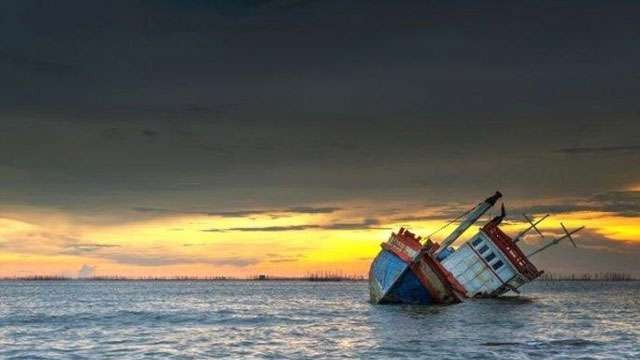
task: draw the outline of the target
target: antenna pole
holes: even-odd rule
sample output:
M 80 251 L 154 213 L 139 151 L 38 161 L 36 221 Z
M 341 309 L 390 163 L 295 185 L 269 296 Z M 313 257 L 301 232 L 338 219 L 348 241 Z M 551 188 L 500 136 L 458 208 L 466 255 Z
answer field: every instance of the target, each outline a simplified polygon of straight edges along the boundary
M 534 223 L 531 219 L 524 214 L 522 215 L 526 218 L 530 225 L 529 227 L 518 234 L 513 240 L 514 244 L 521 240 L 521 238 L 531 230 L 536 228 L 536 231 L 540 236 L 544 238 L 540 231 L 535 227 L 544 220 L 550 215 L 548 214 L 545 215 Z
M 559 238 L 555 239 L 536 250 L 532 252 L 527 255 L 528 258 L 545 250 L 548 248 L 557 244 L 561 241 L 568 238 L 573 242 L 571 235 L 576 233 L 580 231 L 586 227 L 583 226 L 579 228 L 570 232 L 565 232 L 567 233 L 563 236 Z

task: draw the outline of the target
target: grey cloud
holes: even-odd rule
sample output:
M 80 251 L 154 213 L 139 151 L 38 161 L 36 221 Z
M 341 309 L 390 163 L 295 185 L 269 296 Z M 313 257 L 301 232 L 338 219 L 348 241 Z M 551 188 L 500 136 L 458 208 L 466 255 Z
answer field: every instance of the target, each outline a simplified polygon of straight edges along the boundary
M 168 213 L 176 213 L 185 212 L 183 211 L 177 211 L 164 208 L 160 208 L 140 207 L 134 207 L 131 209 L 137 212 L 148 213 L 163 213 L 161 214 Z
M 235 257 L 211 258 L 184 256 L 151 255 L 131 254 L 126 254 L 114 254 L 106 256 L 108 258 L 118 263 L 125 264 L 143 266 L 161 266 L 187 264 L 204 264 L 224 266 L 229 266 L 241 268 L 251 265 L 257 264 L 260 260 L 256 258 L 248 257 Z
M 435 220 L 445 219 L 446 217 L 444 215 L 438 214 L 434 214 L 436 215 L 410 215 L 397 217 L 390 219 L 390 222 L 407 222 Z
M 614 253 L 624 253 L 631 249 L 640 249 L 640 245 L 635 243 L 616 240 L 612 240 L 602 235 L 591 229 L 586 228 L 574 236 L 576 243 L 579 248 L 595 250 Z M 557 233 L 551 235 L 557 237 L 563 236 L 564 232 L 559 232 Z
M 136 129 L 116 127 L 110 127 L 100 131 L 100 135 L 107 141 L 118 142 L 122 143 L 126 140 L 131 139 L 140 138 L 140 137 L 149 139 L 156 138 L 160 133 L 159 131 L 152 129 L 144 128 L 140 129 Z
M 32 1 L 0 2 L 0 29 L 5 35 L 0 56 L 0 165 L 21 168 L 26 176 L 0 176 L 0 199 L 9 204 L 58 209 L 87 220 L 89 213 L 129 222 L 132 215 L 159 216 L 188 213 L 179 210 L 206 209 L 215 203 L 214 216 L 250 216 L 264 209 L 282 209 L 300 204 L 348 203 L 365 199 L 375 203 L 367 217 L 388 204 L 427 198 L 433 205 L 483 198 L 487 189 L 499 188 L 525 201 L 563 196 L 580 197 L 640 181 L 640 170 L 631 157 L 638 155 L 638 64 L 640 60 L 638 8 L 633 2 L 556 3 L 551 1 L 510 3 L 509 9 L 473 2 L 462 7 L 446 2 L 413 1 L 405 2 L 326 0 L 290 10 L 253 1 L 36 2 Z M 550 211 L 593 208 L 598 201 L 586 199 L 580 202 L 557 203 Z M 36 251 L 53 247 L 54 242 L 34 236 L 28 246 Z M 635 205 L 608 202 L 607 207 L 634 216 Z M 152 141 L 140 132 L 149 128 L 160 133 Z M 136 214 L 122 210 L 133 205 L 147 206 Z M 2 238 L 6 247 L 27 247 Z M 254 206 L 257 211 L 225 211 Z M 597 153 L 623 156 L 590 156 Z M 543 18 L 545 31 L 539 31 Z
M 458 217 L 474 205 L 470 205 L 466 208 L 462 207 L 449 208 L 434 212 L 434 213 L 426 215 L 407 215 L 395 217 L 390 219 L 390 222 L 408 222 L 417 221 L 440 220 L 450 220 L 454 219 Z
M 99 252 L 103 250 L 120 247 L 120 245 L 113 244 L 91 243 L 76 243 L 68 245 L 60 252 L 64 254 L 75 255 L 80 255 Z
M 77 237 L 59 233 L 44 231 L 35 231 L 11 236 L 5 236 L 0 243 L 0 247 L 13 251 L 23 253 L 48 254 L 87 255 L 94 253 L 101 254 L 112 248 L 120 248 L 120 245 L 114 244 L 91 242 Z
M 549 204 L 547 205 L 540 205 L 520 207 L 510 208 L 506 205 L 506 212 L 512 214 L 516 213 L 519 214 L 523 213 L 526 214 L 540 214 L 542 213 L 557 214 L 581 211 L 590 211 L 595 210 L 597 205 L 579 204 Z
M 624 146 L 619 145 L 607 146 L 585 147 L 579 147 L 563 148 L 556 151 L 562 153 L 576 155 L 586 154 L 584 155 L 593 154 L 622 153 L 636 153 L 640 152 L 640 145 L 628 145 Z
M 564 242 L 547 250 L 532 258 L 532 262 L 539 268 L 552 273 L 587 273 L 612 271 L 632 274 L 636 276 L 640 275 L 640 271 L 637 260 L 640 255 L 640 244 L 633 242 L 624 242 L 610 239 L 589 229 L 584 229 L 576 237 L 577 248 L 573 248 L 570 243 Z M 526 253 L 542 245 L 538 240 L 532 244 L 527 240 L 521 245 Z
M 582 199 L 577 199 L 571 203 L 566 203 L 520 207 L 509 210 L 507 207 L 508 212 L 515 213 L 537 214 L 546 213 L 557 214 L 582 211 L 602 212 L 611 213 L 619 216 L 632 217 L 636 217 L 640 216 L 640 191 L 611 191 L 601 193 Z
M 244 227 L 222 228 L 224 229 L 217 228 L 205 229 L 200 231 L 207 232 L 223 232 L 228 231 L 251 232 L 271 232 L 294 231 L 302 231 L 311 229 L 332 230 L 355 230 L 378 229 L 388 229 L 388 228 L 376 226 L 380 224 L 379 220 L 371 218 L 367 218 L 360 222 L 344 222 L 325 224 L 321 225 L 317 224 L 302 224 L 298 225 L 276 226 L 252 227 Z
M 342 223 L 334 223 L 326 225 L 321 226 L 320 229 L 333 230 L 349 230 L 370 229 L 388 229 L 386 228 L 377 226 L 381 222 L 377 219 L 371 218 L 367 218 L 360 222 Z
M 92 248 L 92 249 L 109 248 L 120 247 L 120 245 L 113 244 L 93 243 L 75 243 L 77 244 L 70 245 L 70 247 L 77 248 Z
M 56 252 L 62 249 L 71 249 L 77 243 L 81 243 L 82 240 L 64 234 L 47 232 L 48 231 L 35 231 L 11 237 L 7 236 L 3 237 L 2 247 L 18 252 L 28 252 L 42 254 L 46 254 L 52 252 Z
M 156 214 L 190 214 L 223 217 L 244 217 L 254 215 L 266 215 L 287 213 L 294 214 L 326 214 L 335 212 L 342 209 L 338 207 L 315 207 L 303 206 L 301 207 L 293 207 L 278 209 L 262 209 L 248 210 L 226 211 L 209 211 L 187 210 L 177 210 L 165 208 L 141 207 L 135 207 L 131 209 L 137 212 Z
M 68 74 L 74 70 L 74 66 L 65 63 L 53 61 L 32 58 L 21 54 L 11 52 L 4 50 L 0 50 L 0 62 L 14 66 L 20 69 L 37 72 L 61 75 Z
M 287 209 L 286 212 L 298 213 L 305 214 L 324 214 L 336 212 L 337 211 L 342 209 L 338 207 L 317 207 L 301 206 L 299 207 L 292 207 Z
M 223 116 L 228 114 L 240 108 L 240 104 L 236 103 L 225 104 L 211 105 L 193 103 L 182 105 L 181 110 L 187 113 L 196 114 L 211 114 L 215 116 Z
M 285 255 L 273 253 L 269 253 L 265 254 L 269 260 L 268 261 L 268 262 L 273 263 L 284 263 L 295 262 L 299 260 L 305 256 L 303 254 Z
M 316 229 L 321 227 L 318 225 L 291 225 L 287 226 L 276 226 L 254 227 L 238 227 L 222 229 L 209 229 L 201 230 L 206 232 L 217 231 L 228 231 L 251 232 L 270 232 L 293 231 L 301 231 L 311 229 Z
M 122 129 L 120 129 L 115 127 L 111 127 L 101 131 L 101 135 L 106 139 L 112 141 L 120 141 L 124 140 L 124 135 Z
M 640 191 L 612 191 L 598 194 L 593 197 L 593 200 L 600 204 L 600 209 L 604 211 L 616 213 L 617 215 L 633 217 L 640 216 Z
M 300 259 L 294 258 L 277 258 L 275 259 L 270 259 L 269 262 L 274 263 L 284 263 L 295 262 L 299 260 Z
M 142 135 L 146 137 L 154 137 L 158 135 L 159 133 L 158 131 L 150 129 L 143 129 L 141 132 Z

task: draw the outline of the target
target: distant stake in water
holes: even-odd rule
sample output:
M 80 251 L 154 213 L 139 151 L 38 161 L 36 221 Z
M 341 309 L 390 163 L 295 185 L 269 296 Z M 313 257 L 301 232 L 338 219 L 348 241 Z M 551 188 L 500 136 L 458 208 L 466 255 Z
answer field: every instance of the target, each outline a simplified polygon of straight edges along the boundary
M 437 233 L 460 219 L 460 224 L 439 244 L 433 241 L 430 234 L 425 241 L 421 242 L 422 238 L 401 227 L 397 233 L 392 233 L 388 241 L 381 244 L 382 249 L 372 262 L 369 274 L 369 284 L 371 301 L 376 304 L 397 303 L 420 304 L 449 304 L 458 303 L 470 298 L 485 297 L 496 297 L 511 291 L 519 293 L 518 288 L 536 279 L 543 273 L 528 259 L 567 238 L 576 246 L 572 235 L 583 229 L 583 227 L 570 231 L 561 223 L 565 235 L 550 242 L 526 256 L 516 244 L 532 229 L 544 240 L 544 236 L 537 226 L 550 215 L 547 214 L 535 221 L 524 213 L 523 215 L 530 226 L 512 239 L 498 227 L 507 214 L 502 203 L 501 214 L 495 217 L 481 228 L 479 232 L 454 250 L 452 246 L 459 237 L 492 207 L 502 196 L 501 192 L 496 193 L 436 231 Z

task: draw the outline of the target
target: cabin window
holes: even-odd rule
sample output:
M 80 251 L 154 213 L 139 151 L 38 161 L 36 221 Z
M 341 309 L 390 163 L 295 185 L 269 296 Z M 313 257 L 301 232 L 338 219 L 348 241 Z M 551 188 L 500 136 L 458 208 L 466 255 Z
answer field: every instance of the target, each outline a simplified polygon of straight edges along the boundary
M 483 247 L 479 249 L 479 253 L 482 254 L 488 250 L 489 249 L 488 245 L 484 245 Z
M 477 238 L 474 240 L 473 240 L 472 244 L 477 247 L 482 241 L 482 238 L 479 237 Z
M 489 262 L 495 258 L 497 256 L 492 252 L 488 254 L 485 258 L 487 262 Z
M 498 270 L 501 266 L 502 268 L 503 262 L 501 260 L 499 260 L 491 266 L 494 270 Z

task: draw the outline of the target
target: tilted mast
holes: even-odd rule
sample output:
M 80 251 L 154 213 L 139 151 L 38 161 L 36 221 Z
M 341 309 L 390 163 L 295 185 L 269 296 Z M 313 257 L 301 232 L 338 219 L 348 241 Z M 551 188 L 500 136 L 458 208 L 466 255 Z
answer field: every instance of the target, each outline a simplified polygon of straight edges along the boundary
M 561 223 L 562 228 L 565 233 L 565 235 L 561 237 L 557 238 L 546 244 L 534 251 L 528 254 L 527 257 L 531 257 L 536 254 L 540 253 L 548 248 L 557 244 L 561 241 L 568 238 L 571 242 L 574 247 L 577 247 L 572 235 L 584 229 L 586 226 L 582 226 L 574 230 L 570 231 L 565 227 L 563 223 Z
M 440 248 L 435 252 L 436 256 L 439 252 L 453 244 L 461 235 L 483 215 L 493 206 L 494 206 L 498 199 L 502 197 L 502 195 L 498 190 L 494 195 L 486 199 L 465 215 L 464 219 L 456 229 L 444 239 L 440 245 Z
M 525 219 L 529 222 L 530 226 L 524 230 L 519 233 L 516 237 L 512 239 L 514 243 L 516 243 L 520 241 L 523 237 L 525 235 L 531 230 L 534 229 L 539 236 L 543 239 L 544 239 L 544 235 L 542 233 L 536 226 L 546 219 L 549 215 L 549 214 L 544 215 L 543 217 L 538 220 L 534 222 L 526 214 L 522 214 Z

